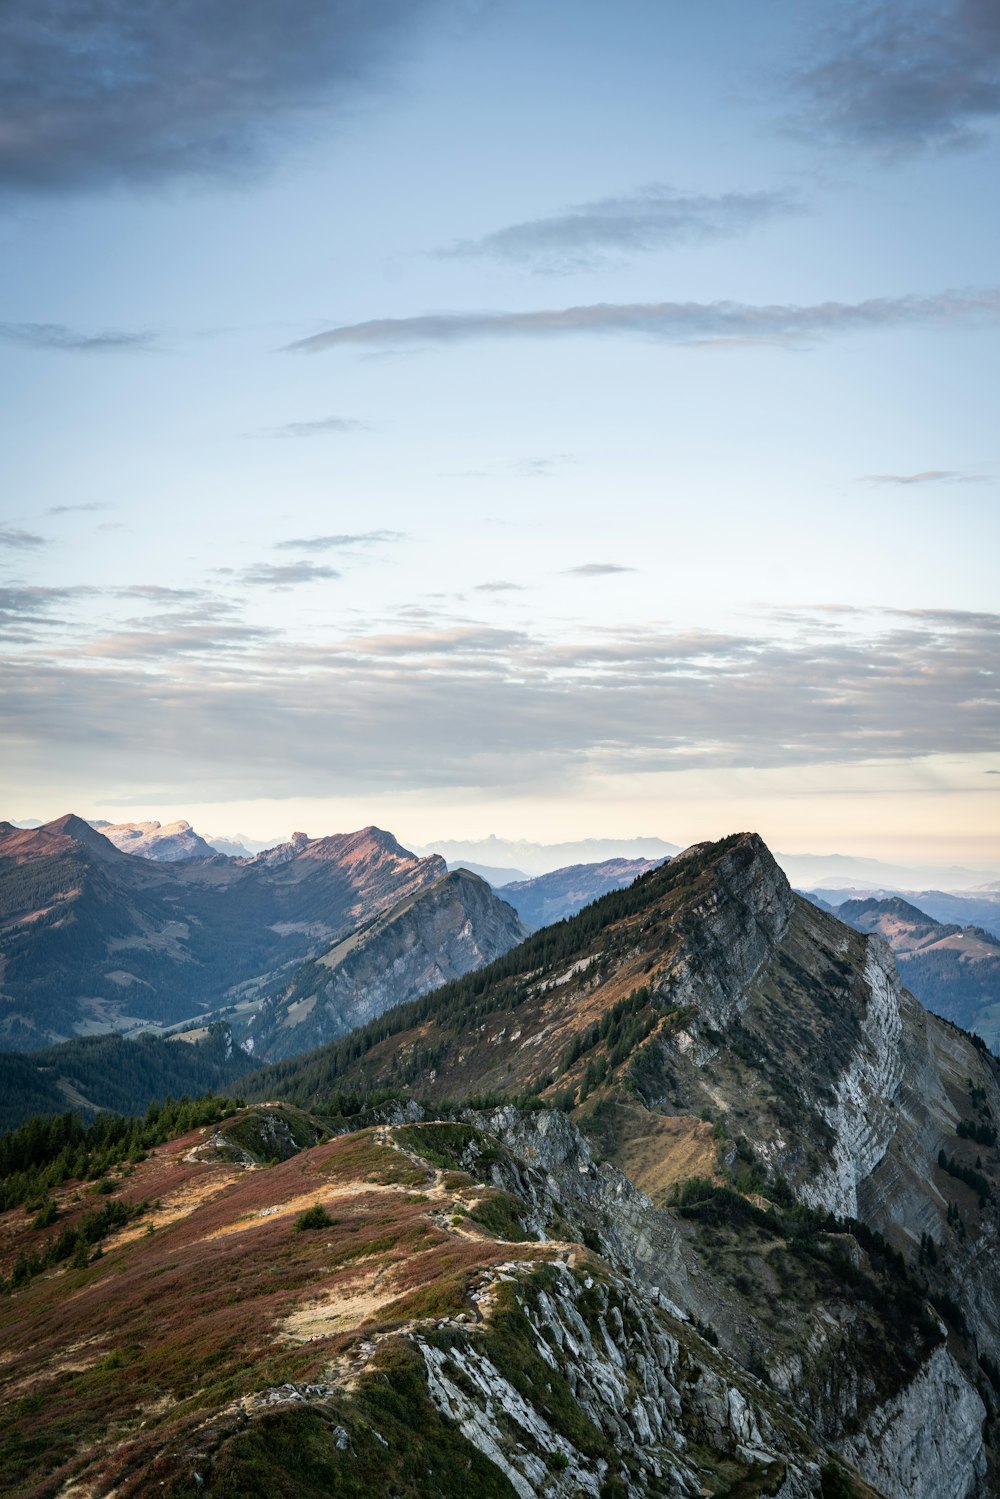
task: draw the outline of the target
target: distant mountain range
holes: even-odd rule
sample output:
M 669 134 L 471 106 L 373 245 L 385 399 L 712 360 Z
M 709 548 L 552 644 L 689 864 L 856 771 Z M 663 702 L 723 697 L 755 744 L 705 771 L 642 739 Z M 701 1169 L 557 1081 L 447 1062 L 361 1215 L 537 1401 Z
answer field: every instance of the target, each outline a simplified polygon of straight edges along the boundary
M 190 858 L 210 858 L 218 851 L 196 832 L 188 821 L 181 820 L 165 825 L 158 821 L 136 822 L 114 824 L 99 819 L 90 824 L 121 851 L 157 861 L 172 862 Z
M 1000 892 L 974 891 L 963 894 L 938 890 L 924 890 L 859 887 L 820 887 L 809 891 L 810 896 L 835 911 L 847 901 L 888 900 L 899 898 L 916 907 L 935 921 L 962 926 L 979 926 L 985 928 L 993 937 L 1000 938 Z
M 902 897 L 851 899 L 836 906 L 814 894 L 810 898 L 858 932 L 879 934 L 892 948 L 904 985 L 929 1009 L 981 1036 L 995 1052 L 1000 1048 L 1000 939 L 982 927 L 941 922 Z
M 424 854 L 438 853 L 452 866 L 461 865 L 479 872 L 485 867 L 497 875 L 523 880 L 575 865 L 601 863 L 611 859 L 658 860 L 680 853 L 680 847 L 656 837 L 638 837 L 622 839 L 596 838 L 549 844 L 518 840 L 507 840 L 491 835 L 480 840 L 441 840 L 417 847 L 417 851 Z M 506 879 L 493 879 L 491 883 L 507 883 Z
M 515 909 L 527 928 L 533 930 L 574 915 L 584 907 L 608 892 L 628 886 L 637 878 L 665 861 L 639 859 L 631 860 L 615 858 L 600 863 L 572 865 L 537 877 L 506 884 L 502 888 L 503 898 Z
M 304 835 L 246 861 L 221 857 L 155 861 L 124 853 L 81 818 L 68 815 L 38 829 L 22 830 L 0 823 L 0 1046 L 26 1050 L 76 1035 L 155 1023 L 174 1024 L 286 985 L 299 965 L 392 905 L 442 878 L 448 872 L 440 857 L 419 858 L 401 847 L 392 835 L 372 826 L 355 833 L 311 840 Z
M 451 868 L 465 867 L 498 888 L 572 866 L 604 863 L 613 859 L 657 861 L 680 853 L 680 847 L 658 837 L 596 838 L 549 844 L 490 836 L 476 840 L 439 840 L 413 848 L 420 855 L 440 854 Z M 851 892 L 857 888 L 871 893 L 928 890 L 1000 895 L 1000 868 L 975 870 L 963 866 L 901 865 L 867 857 L 839 854 L 791 854 L 778 852 L 774 856 L 794 887 L 809 890 L 827 889 Z M 121 850 L 162 862 L 222 853 L 228 857 L 247 858 L 275 846 L 243 834 L 201 835 L 184 819 L 166 825 L 155 821 L 119 823 L 100 820 L 91 823 Z M 38 828 L 38 822 L 23 821 L 10 824 L 22 828 Z
M 820 855 L 806 854 L 784 854 L 779 852 L 774 856 L 793 886 L 813 890 L 823 887 L 842 889 L 852 886 L 864 886 L 895 890 L 933 887 L 954 891 L 975 891 L 996 889 L 994 872 L 957 866 L 909 865 L 893 864 L 876 859 L 837 854 Z
M 457 870 L 403 899 L 361 929 L 338 942 L 298 969 L 286 990 L 269 997 L 243 1017 L 236 1013 L 229 1022 L 234 1042 L 255 1057 L 271 1060 L 295 1055 L 343 1035 L 397 1005 L 419 997 L 496 959 L 521 942 L 529 934 L 511 905 L 500 899 L 486 882 L 466 870 Z

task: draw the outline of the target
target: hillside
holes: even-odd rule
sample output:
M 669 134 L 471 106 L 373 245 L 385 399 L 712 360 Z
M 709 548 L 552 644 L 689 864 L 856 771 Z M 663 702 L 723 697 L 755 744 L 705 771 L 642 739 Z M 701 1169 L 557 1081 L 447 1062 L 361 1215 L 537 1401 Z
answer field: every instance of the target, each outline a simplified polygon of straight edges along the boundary
M 1000 1260 L 996 1247 L 1000 1162 L 995 1143 L 1000 1104 L 996 1063 L 974 1039 L 926 1013 L 901 985 L 886 943 L 854 932 L 793 893 L 759 838 L 744 835 L 693 849 L 565 922 L 542 930 L 489 968 L 398 1010 L 310 1057 L 272 1067 L 242 1084 L 254 1094 L 328 1107 L 347 1094 L 394 1087 L 440 1103 L 474 1094 L 535 1094 L 567 1114 L 645 1198 L 621 1223 L 640 1272 L 717 1330 L 722 1349 L 835 1430 L 853 1407 L 837 1382 L 847 1377 L 839 1338 L 805 1354 L 812 1308 L 795 1313 L 785 1272 L 774 1279 L 765 1237 L 749 1257 L 738 1208 L 713 1208 L 711 1183 L 727 1177 L 753 1196 L 780 1193 L 818 1213 L 859 1220 L 929 1281 L 950 1309 L 949 1370 L 956 1396 L 979 1408 L 980 1358 L 1000 1355 Z M 672 1192 L 692 1177 L 705 1180 L 706 1210 L 680 1236 L 670 1208 Z M 925 1350 L 887 1379 L 894 1390 L 938 1378 Z M 939 1499 L 943 1489 L 897 1486 L 897 1492 Z M 732 1221 L 732 1259 L 720 1251 L 719 1232 Z
M 474 874 L 459 869 L 397 903 L 366 927 L 332 946 L 298 970 L 287 989 L 268 999 L 244 1021 L 235 1016 L 230 1023 L 235 1042 L 256 1057 L 269 1060 L 298 1055 L 346 1033 L 396 1005 L 418 997 L 493 960 L 518 944 L 527 934 L 515 911 Z
M 286 983 L 301 962 L 402 898 L 434 882 L 446 872 L 442 859 L 418 859 L 380 829 L 296 842 L 249 860 L 212 859 L 159 862 L 124 854 L 83 820 L 69 815 L 38 829 L 22 830 L 0 823 L 0 1046 L 23 1051 L 82 1034 L 134 1029 L 145 1023 L 172 1024 Z
M 503 896 L 515 909 L 530 931 L 574 915 L 586 905 L 610 891 L 625 887 L 663 861 L 642 859 L 630 860 L 615 858 L 600 863 L 571 865 L 527 880 L 517 880 L 503 886 Z
M 149 1104 L 166 1097 L 198 1096 L 209 1090 L 224 1090 L 247 1070 L 245 1055 L 235 1052 L 227 1027 L 216 1023 L 195 1046 L 149 1034 L 128 1038 L 113 1034 L 84 1038 L 26 1052 L 0 1052 L 0 1131 L 14 1128 L 33 1115 L 73 1111 L 88 1119 L 101 1110 L 126 1115 L 144 1114 Z
M 1000 940 L 982 928 L 939 922 L 901 897 L 847 901 L 837 908 L 838 917 L 859 931 L 879 933 L 894 951 L 904 983 L 927 1008 L 982 1036 L 994 1051 L 1000 1048 Z
M 111 1143 L 97 1197 L 71 1176 L 55 1185 L 34 1222 L 18 1205 L 0 1216 L 0 1266 L 7 1278 L 0 1314 L 5 1359 L 0 1374 L 0 1451 L 8 1494 L 115 1494 L 120 1499 L 321 1496 L 478 1499 L 723 1495 L 880 1499 L 846 1454 L 838 1459 L 791 1404 L 734 1364 L 667 1294 L 648 1288 L 613 1247 L 606 1206 L 628 1186 L 612 1167 L 598 1165 L 568 1120 L 482 1116 L 455 1123 L 397 1123 L 330 1138 L 321 1121 L 279 1104 L 235 1111 L 223 1103 L 156 1117 L 136 1133 L 131 1162 Z M 42 1163 L 60 1143 L 22 1136 L 3 1157 L 6 1200 L 24 1192 L 10 1168 L 29 1157 Z M 859 1248 L 865 1286 L 891 1304 L 895 1293 L 879 1257 Z M 837 1309 L 857 1294 L 845 1260 L 834 1258 L 824 1277 Z M 872 1306 L 863 1315 L 893 1353 L 905 1354 L 906 1338 Z M 835 1238 L 817 1227 L 790 1253 L 803 1266 Z M 780 1216 L 758 1215 L 771 1237 L 788 1232 Z M 932 1358 L 947 1358 L 930 1323 L 914 1337 L 936 1343 Z M 100 1145 L 77 1142 L 79 1160 L 94 1160 Z
M 165 1116 L 189 1132 L 170 1143 L 158 1114 L 63 1141 L 68 1124 L 31 1124 L 0 1148 L 0 1264 L 9 1296 L 0 1300 L 0 1457 L 17 1493 L 223 1499 L 468 1495 L 608 1499 L 763 1499 L 987 1499 L 997 1493 L 1000 1396 L 1000 1065 L 976 1039 L 926 1012 L 900 984 L 888 945 L 797 898 L 759 838 L 746 834 L 691 849 L 470 973 L 308 1055 L 268 1066 L 231 1087 L 255 1101 L 223 1120 L 212 1102 Z

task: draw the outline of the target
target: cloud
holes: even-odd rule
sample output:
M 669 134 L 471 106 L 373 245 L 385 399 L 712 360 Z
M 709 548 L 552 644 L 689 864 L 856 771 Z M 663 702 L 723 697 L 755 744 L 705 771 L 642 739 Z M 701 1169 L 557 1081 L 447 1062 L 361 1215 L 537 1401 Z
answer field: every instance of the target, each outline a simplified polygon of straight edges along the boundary
M 276 564 L 260 563 L 244 570 L 241 576 L 244 582 L 254 585 L 277 587 L 285 587 L 317 581 L 338 579 L 342 576 L 339 571 L 330 567 L 304 561 L 286 564 Z
M 299 538 L 291 538 L 275 543 L 275 550 L 322 551 L 338 548 L 347 548 L 356 546 L 398 542 L 408 539 L 406 533 L 390 530 L 375 530 L 363 533 L 340 533 Z
M 327 435 L 334 435 L 357 431 L 370 430 L 369 424 L 360 421 L 334 416 L 317 420 L 292 422 L 269 430 L 267 435 L 276 438 L 308 438 Z
M 19 550 L 40 548 L 48 544 L 48 539 L 36 533 L 16 528 L 0 527 L 0 548 L 4 547 Z
M 563 465 L 577 463 L 576 458 L 570 452 L 551 455 L 502 460 L 474 470 L 450 471 L 445 477 L 461 478 L 511 477 L 532 479 L 550 477 L 554 470 Z
M 7 651 L 0 660 L 5 715 L 0 754 L 12 780 L 64 785 L 68 758 L 90 784 L 172 788 L 175 800 L 294 795 L 360 794 L 388 789 L 485 788 L 520 794 L 579 783 L 587 776 L 719 767 L 772 767 L 907 760 L 937 753 L 993 753 L 1000 696 L 1000 616 L 944 614 L 902 619 L 876 611 L 848 616 L 841 630 L 775 630 L 765 618 L 748 634 L 619 627 L 563 640 L 466 621 L 391 629 L 311 644 L 277 635 L 256 639 L 210 626 L 98 634 L 88 646 L 76 636 L 58 651 Z
M 872 474 L 861 476 L 863 482 L 887 485 L 917 485 L 931 483 L 974 483 L 985 482 L 985 475 L 946 470 L 925 470 L 909 474 Z
M 144 661 L 162 664 L 171 658 L 183 656 L 220 656 L 243 652 L 267 639 L 275 632 L 264 628 L 232 623 L 220 623 L 209 619 L 193 622 L 151 624 L 145 628 L 113 630 L 92 639 L 81 650 L 81 657 L 96 659 L 110 658 L 120 661 Z
M 146 584 L 136 584 L 119 587 L 113 590 L 116 596 L 140 598 L 153 602 L 169 604 L 201 599 L 208 600 L 211 596 L 201 589 L 180 589 L 162 585 Z
M 889 157 L 929 147 L 952 148 L 973 145 L 985 140 L 985 128 L 1000 115 L 1000 13 L 994 0 L 881 0 L 854 6 L 827 33 L 819 49 L 792 77 L 793 89 L 802 102 L 790 123 L 792 130 L 821 143 L 858 149 Z
M 523 585 L 519 585 L 512 582 L 501 580 L 495 581 L 488 581 L 475 586 L 475 591 L 499 594 L 500 593 L 515 591 L 523 591 Z
M 566 574 L 571 576 L 592 577 L 606 576 L 623 573 L 627 573 L 637 571 L 633 567 L 611 563 L 592 562 L 576 566 L 565 570 Z
M 106 502 L 90 502 L 75 504 L 65 504 L 49 507 L 45 513 L 49 515 L 59 515 L 73 513 L 96 512 L 111 508 Z
M 84 334 L 60 324 L 42 323 L 0 323 L 0 339 L 35 348 L 78 353 L 138 352 L 149 350 L 155 344 L 155 336 L 148 332 L 107 331 L 95 334 Z
M 204 0 L 165 5 L 161 0 L 105 0 L 82 6 L 74 0 L 52 0 L 40 11 L 36 0 L 7 0 L 0 12 L 0 87 L 4 116 L 0 140 L 0 184 L 28 189 L 60 189 L 120 181 L 153 181 L 178 176 L 230 176 L 266 160 L 276 144 L 294 130 L 327 128 L 331 111 L 343 110 L 366 84 L 378 81 L 423 20 L 442 7 L 434 0 L 297 0 L 293 14 L 277 0 Z
M 792 196 L 781 192 L 729 193 L 717 195 L 679 193 L 664 185 L 656 183 L 635 192 L 576 205 L 554 215 L 513 224 L 476 239 L 459 241 L 439 253 L 448 257 L 479 257 L 522 264 L 537 272 L 565 273 L 598 268 L 631 255 L 672 248 L 680 244 L 734 236 L 778 215 L 801 211 L 801 207 Z
M 50 610 L 55 606 L 77 598 L 90 596 L 99 591 L 87 585 L 62 586 L 22 585 L 0 585 L 0 622 L 6 627 L 17 622 L 48 626 L 58 622 L 50 614 Z
M 524 312 L 446 312 L 403 318 L 375 319 L 326 330 L 288 346 L 291 351 L 313 354 L 344 346 L 447 344 L 485 338 L 561 337 L 584 334 L 632 334 L 684 344 L 762 342 L 797 345 L 839 334 L 926 325 L 973 325 L 993 323 L 1000 314 L 1000 288 L 945 291 L 936 295 L 870 299 L 857 303 L 827 302 L 810 305 L 674 302 L 627 304 L 606 303 Z

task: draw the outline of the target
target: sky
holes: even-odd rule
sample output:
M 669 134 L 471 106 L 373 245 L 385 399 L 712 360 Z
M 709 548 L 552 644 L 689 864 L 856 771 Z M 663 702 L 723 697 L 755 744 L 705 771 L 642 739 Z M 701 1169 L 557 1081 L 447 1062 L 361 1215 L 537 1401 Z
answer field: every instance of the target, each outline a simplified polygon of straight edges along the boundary
M 753 826 L 776 848 L 1000 867 L 999 278 L 1000 14 L 990 0 L 877 0 L 835 7 L 793 0 L 296 0 L 92 0 L 9 0 L 0 13 L 0 621 L 0 816 L 190 819 L 201 830 L 266 838 L 382 824 L 412 843 L 495 834 L 539 840 L 654 835 L 682 844 Z

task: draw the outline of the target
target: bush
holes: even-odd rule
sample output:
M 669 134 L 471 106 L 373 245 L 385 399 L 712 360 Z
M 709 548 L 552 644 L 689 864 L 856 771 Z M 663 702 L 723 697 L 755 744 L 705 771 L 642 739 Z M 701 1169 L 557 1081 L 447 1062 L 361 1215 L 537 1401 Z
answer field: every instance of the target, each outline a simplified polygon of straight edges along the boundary
M 325 1207 L 321 1204 L 317 1204 L 299 1214 L 294 1225 L 296 1231 L 318 1230 L 332 1226 L 333 1220 Z

